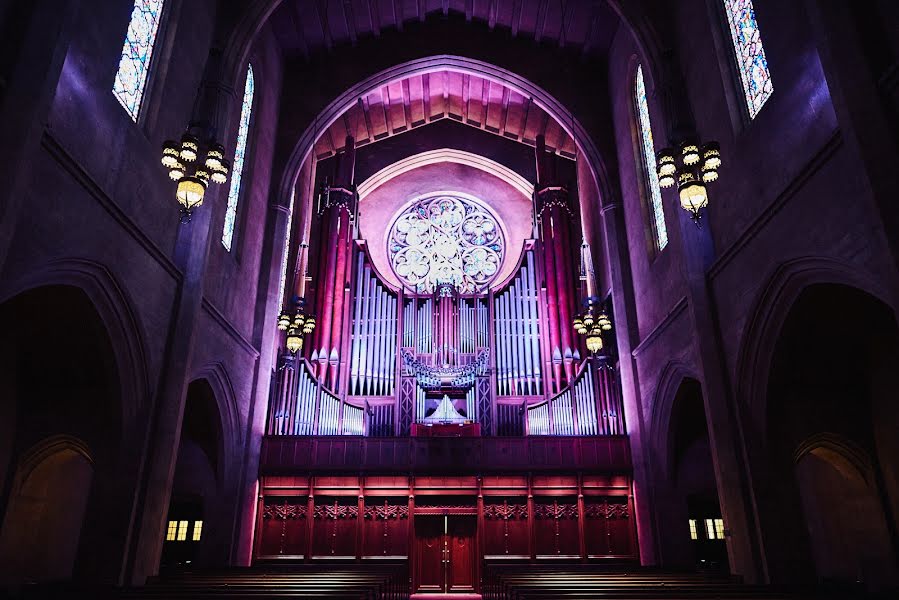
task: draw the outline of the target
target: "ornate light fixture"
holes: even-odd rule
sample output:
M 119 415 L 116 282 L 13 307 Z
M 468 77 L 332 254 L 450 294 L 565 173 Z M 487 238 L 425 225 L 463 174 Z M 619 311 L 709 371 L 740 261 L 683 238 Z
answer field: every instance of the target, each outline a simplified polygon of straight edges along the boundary
M 591 353 L 595 355 L 603 349 L 604 345 L 603 334 L 612 330 L 612 322 L 605 309 L 599 302 L 597 298 L 588 298 L 585 302 L 585 311 L 577 315 L 573 320 L 573 327 L 578 334 L 584 336 L 587 348 Z
M 692 219 L 698 224 L 700 217 L 700 210 L 709 205 L 706 184 L 716 181 L 718 177 L 718 170 L 721 164 L 720 148 L 717 142 L 709 142 L 701 147 L 692 141 L 682 143 L 677 153 L 673 148 L 664 148 L 657 153 L 657 171 L 660 188 L 670 188 L 677 182 L 681 207 L 690 213 Z
M 180 219 L 182 223 L 190 222 L 192 210 L 202 204 L 209 183 L 224 184 L 228 179 L 230 168 L 230 162 L 224 158 L 224 147 L 213 139 L 202 141 L 196 133 L 200 128 L 195 126 L 188 128 L 179 142 L 168 140 L 163 143 L 161 162 L 169 171 L 169 177 L 177 183 L 176 198 L 180 206 Z
M 296 307 L 294 311 L 287 309 L 281 312 L 278 318 L 278 331 L 286 331 L 285 345 L 290 352 L 295 354 L 302 348 L 305 336 L 311 333 L 315 327 L 315 320 L 314 316 L 305 314 L 304 309 L 304 301 L 301 298 L 294 303 Z

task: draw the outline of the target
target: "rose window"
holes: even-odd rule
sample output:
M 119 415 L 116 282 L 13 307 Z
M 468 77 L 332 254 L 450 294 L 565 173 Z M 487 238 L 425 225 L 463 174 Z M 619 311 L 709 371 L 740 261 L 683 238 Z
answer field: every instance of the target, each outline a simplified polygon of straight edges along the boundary
M 504 254 L 504 238 L 495 217 L 479 204 L 467 198 L 453 195 L 440 194 L 420 199 L 401 213 L 391 226 L 388 239 L 388 253 L 393 271 L 406 286 L 417 293 L 432 293 L 439 285 L 449 284 L 465 294 L 483 290 L 497 276 Z

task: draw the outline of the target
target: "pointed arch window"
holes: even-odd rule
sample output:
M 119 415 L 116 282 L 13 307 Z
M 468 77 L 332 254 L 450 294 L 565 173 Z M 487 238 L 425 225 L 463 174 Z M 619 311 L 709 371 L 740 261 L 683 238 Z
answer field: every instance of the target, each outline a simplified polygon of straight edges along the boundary
M 281 272 L 279 284 L 278 300 L 279 306 L 278 310 L 280 311 L 280 303 L 283 302 L 286 286 L 288 266 L 288 257 L 289 253 L 293 213 L 295 197 L 295 189 L 292 193 L 288 209 L 287 230 L 284 248 L 282 253 Z
M 638 65 L 636 74 L 635 95 L 640 131 L 644 171 L 651 204 L 653 229 L 658 250 L 664 249 L 668 242 L 668 237 L 656 165 L 654 145 L 644 79 L 641 65 Z
M 136 123 L 148 78 L 149 69 L 165 0 L 135 0 L 118 67 L 113 86 L 113 94 Z
M 253 105 L 255 84 L 252 65 L 248 65 L 245 87 L 243 97 L 234 159 L 222 238 L 222 244 L 229 251 L 231 250 L 237 213 L 238 202 L 240 197 L 241 181 L 244 170 L 248 137 Z
M 724 0 L 725 10 L 734 48 L 735 56 L 750 119 L 754 119 L 773 92 L 773 85 L 755 14 L 752 0 Z

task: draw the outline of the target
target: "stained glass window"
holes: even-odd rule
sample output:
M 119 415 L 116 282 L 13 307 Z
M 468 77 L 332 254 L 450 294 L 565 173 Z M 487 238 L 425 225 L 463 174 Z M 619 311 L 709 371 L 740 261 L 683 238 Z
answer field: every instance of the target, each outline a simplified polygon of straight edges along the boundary
M 767 61 L 754 11 L 752 0 L 724 0 L 727 18 L 733 42 L 737 64 L 742 83 L 750 118 L 754 118 L 773 92 L 773 87 Z
M 400 214 L 392 224 L 388 238 L 388 253 L 393 271 L 408 288 L 419 293 L 430 293 L 442 284 L 449 284 L 465 294 L 482 289 L 493 280 L 498 273 L 504 254 L 504 238 L 498 222 L 480 203 L 462 195 L 436 194 L 418 200 Z
M 254 91 L 254 78 L 252 66 L 249 64 L 243 97 L 234 159 L 222 238 L 222 243 L 227 250 L 231 250 L 242 176 L 244 167 L 246 148 L 253 103 Z
M 295 190 L 291 196 L 288 212 L 287 226 L 287 230 L 284 248 L 282 254 L 281 273 L 279 285 L 278 299 L 279 305 L 277 310 L 280 314 L 280 304 L 283 300 L 285 291 L 288 267 L 287 263 L 290 245 L 290 239 L 292 223 L 292 213 L 294 205 L 295 195 Z
M 635 94 L 641 134 L 641 143 L 647 180 L 650 196 L 656 242 L 659 250 L 664 249 L 668 242 L 668 238 L 659 183 L 657 174 L 655 152 L 647 98 L 642 70 L 642 66 L 638 66 L 636 77 L 636 83 Z
M 159 26 L 164 0 L 135 0 L 113 87 L 113 94 L 134 120 L 137 120 L 149 70 L 154 45 Z

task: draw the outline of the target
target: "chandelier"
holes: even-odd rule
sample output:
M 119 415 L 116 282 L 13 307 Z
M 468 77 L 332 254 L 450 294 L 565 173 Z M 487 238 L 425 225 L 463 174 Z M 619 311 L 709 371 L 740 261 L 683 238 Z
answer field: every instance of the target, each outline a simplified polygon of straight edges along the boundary
M 690 213 L 691 219 L 698 224 L 700 217 L 700 210 L 708 206 L 708 197 L 706 185 L 718 180 L 718 170 L 721 166 L 720 147 L 716 142 L 710 142 L 700 147 L 697 143 L 690 141 L 682 143 L 677 152 L 671 148 L 664 148 L 657 153 L 657 169 L 660 188 L 668 188 L 677 183 L 681 207 Z
M 289 352 L 295 354 L 303 348 L 304 336 L 311 334 L 315 327 L 315 318 L 311 315 L 306 315 L 303 309 L 304 301 L 301 299 L 295 303 L 296 307 L 294 311 L 287 309 L 281 312 L 278 318 L 278 331 L 286 331 L 285 345 Z
M 585 312 L 577 315 L 573 320 L 573 327 L 578 334 L 584 336 L 587 349 L 595 355 L 604 348 L 603 334 L 612 330 L 612 322 L 604 307 L 597 308 L 597 302 L 593 299 L 588 298 L 586 302 Z
M 190 222 L 193 209 L 202 204 L 209 183 L 224 184 L 228 179 L 230 168 L 230 162 L 224 158 L 224 147 L 212 138 L 202 140 L 198 132 L 199 127 L 189 127 L 178 142 L 167 140 L 163 143 L 161 163 L 168 169 L 170 178 L 177 183 L 176 198 L 180 206 L 180 222 L 185 223 Z

